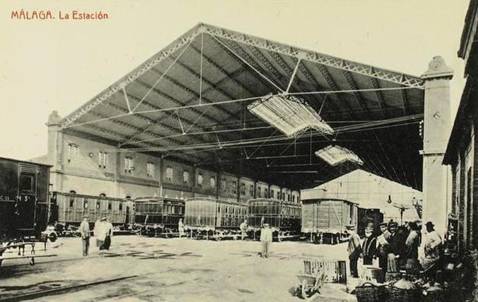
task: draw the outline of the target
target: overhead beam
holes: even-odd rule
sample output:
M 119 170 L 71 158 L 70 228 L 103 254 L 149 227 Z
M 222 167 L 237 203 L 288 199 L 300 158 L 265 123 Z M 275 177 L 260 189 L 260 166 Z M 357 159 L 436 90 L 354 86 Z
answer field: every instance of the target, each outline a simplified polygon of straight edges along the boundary
M 363 112 L 366 112 L 369 117 L 372 118 L 372 116 L 370 110 L 367 105 L 367 102 L 364 100 L 359 92 L 355 92 L 351 94 L 354 96 L 357 101 Z M 358 87 L 350 72 L 348 71 L 343 71 L 344 76 L 349 86 L 352 90 L 358 90 Z

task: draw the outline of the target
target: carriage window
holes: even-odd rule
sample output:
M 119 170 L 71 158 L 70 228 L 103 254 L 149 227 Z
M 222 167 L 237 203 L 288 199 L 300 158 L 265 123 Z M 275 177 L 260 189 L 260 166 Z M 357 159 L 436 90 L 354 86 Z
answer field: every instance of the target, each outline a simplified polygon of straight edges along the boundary
M 183 180 L 184 184 L 189 184 L 189 172 L 187 171 L 183 171 Z
M 88 201 L 86 198 L 83 202 L 83 206 L 85 210 L 86 209 L 88 208 Z
M 111 210 L 112 208 L 112 202 L 108 202 L 108 210 Z
M 100 202 L 99 199 L 96 203 L 96 209 L 100 209 Z
M 20 191 L 26 191 L 33 192 L 34 190 L 34 176 L 30 174 L 23 174 L 23 172 L 20 176 Z
M 167 167 L 166 170 L 166 180 L 170 182 L 174 181 L 173 180 L 173 176 L 174 172 L 172 167 Z
M 119 203 L 119 211 L 122 211 L 122 207 L 123 207 L 122 203 Z
M 74 198 L 71 198 L 70 201 L 69 205 L 71 209 L 74 205 Z

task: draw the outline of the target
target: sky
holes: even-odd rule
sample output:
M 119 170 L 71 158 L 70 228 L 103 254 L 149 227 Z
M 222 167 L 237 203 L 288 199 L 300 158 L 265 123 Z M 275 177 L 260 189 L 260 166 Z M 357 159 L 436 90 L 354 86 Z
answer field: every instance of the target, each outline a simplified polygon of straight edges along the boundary
M 469 0 L 233 0 L 225 1 L 203 0 L 177 0 L 159 1 L 147 0 L 125 1 L 60 1 L 0 1 L 0 157 L 28 159 L 47 153 L 47 128 L 45 124 L 51 111 L 56 110 L 64 117 L 85 103 L 106 87 L 132 70 L 199 22 L 203 22 L 351 60 L 418 76 L 425 72 L 433 56 L 440 55 L 456 72 L 451 84 L 452 117 L 454 117 L 464 83 L 463 74 L 463 61 L 456 56 Z M 103 11 L 109 14 L 108 20 L 38 20 L 16 20 L 11 18 L 11 11 L 21 9 L 51 11 L 56 17 L 59 11 L 65 14 L 74 10 L 89 12 Z

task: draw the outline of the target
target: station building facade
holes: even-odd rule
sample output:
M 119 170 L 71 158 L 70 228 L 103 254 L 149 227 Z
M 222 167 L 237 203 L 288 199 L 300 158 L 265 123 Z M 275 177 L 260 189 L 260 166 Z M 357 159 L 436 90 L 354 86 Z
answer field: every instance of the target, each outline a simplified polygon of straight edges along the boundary
M 451 184 L 452 194 L 450 206 L 450 221 L 456 221 L 459 247 L 463 250 L 468 249 L 478 248 L 478 141 L 477 135 L 478 119 L 478 106 L 476 100 L 478 96 L 478 50 L 476 46 L 478 21 L 478 1 L 472 0 L 470 4 L 465 20 L 458 56 L 464 60 L 466 82 L 455 119 L 443 163 L 451 166 L 452 174 L 452 180 Z
M 64 133 L 60 128 L 61 117 L 54 111 L 50 116 L 47 123 L 48 129 L 48 154 L 44 157 L 36 159 L 52 164 L 51 175 L 51 191 L 66 193 L 74 192 L 80 194 L 133 199 L 139 197 L 152 196 L 182 199 L 197 197 L 204 197 L 236 202 L 244 202 L 253 198 L 271 198 L 300 204 L 300 191 L 240 175 L 236 175 L 225 171 L 216 171 L 171 159 L 138 152 L 124 152 L 113 144 L 103 140 L 81 134 Z

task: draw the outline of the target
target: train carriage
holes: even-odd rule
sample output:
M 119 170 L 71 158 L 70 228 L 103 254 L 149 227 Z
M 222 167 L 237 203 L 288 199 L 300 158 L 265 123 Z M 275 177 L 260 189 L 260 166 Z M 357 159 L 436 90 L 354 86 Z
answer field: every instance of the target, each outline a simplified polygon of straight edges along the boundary
M 333 244 L 338 243 L 349 237 L 344 232 L 346 226 L 351 224 L 357 227 L 358 223 L 358 207 L 356 203 L 347 200 L 339 199 L 322 199 L 302 200 L 302 233 L 307 235 L 311 241 L 318 243 L 329 243 Z
M 183 200 L 167 198 L 147 197 L 145 198 L 138 198 L 134 200 L 135 208 L 135 217 L 134 222 L 141 227 L 142 233 L 151 236 L 172 237 L 178 235 L 178 224 L 180 219 L 184 219 L 185 205 Z
M 133 203 L 130 199 L 113 198 L 104 196 L 96 196 L 73 193 L 52 192 L 52 208 L 56 208 L 56 213 L 54 214 L 57 218 L 57 222 L 67 228 L 70 226 L 78 226 L 81 222 L 84 216 L 87 215 L 90 223 L 94 223 L 97 220 L 103 217 L 107 217 L 113 225 L 124 225 L 132 223 Z
M 260 234 L 260 229 L 265 222 L 270 225 L 273 231 L 273 237 L 279 240 L 296 238 L 300 235 L 301 212 L 301 208 L 300 204 L 293 203 L 274 199 L 252 199 L 248 201 L 249 214 L 248 223 L 250 236 L 257 239 Z
M 239 203 L 200 197 L 186 200 L 185 207 L 185 227 L 189 234 L 198 238 L 213 238 L 217 240 L 229 238 L 237 239 L 240 233 L 239 228 L 240 224 L 247 218 L 247 205 Z
M 35 242 L 40 241 L 46 242 L 48 238 L 43 232 L 46 228 L 48 220 L 48 216 L 49 202 L 48 198 L 49 186 L 49 170 L 51 166 L 37 163 L 22 161 L 6 158 L 0 158 L 0 266 L 4 260 L 9 258 L 3 258 L 4 252 L 10 248 L 18 248 L 18 258 L 25 258 L 30 259 L 30 263 L 34 265 L 34 258 L 39 256 L 34 256 Z M 25 246 L 30 246 L 32 252 L 25 254 Z M 54 241 L 56 238 L 49 238 Z

